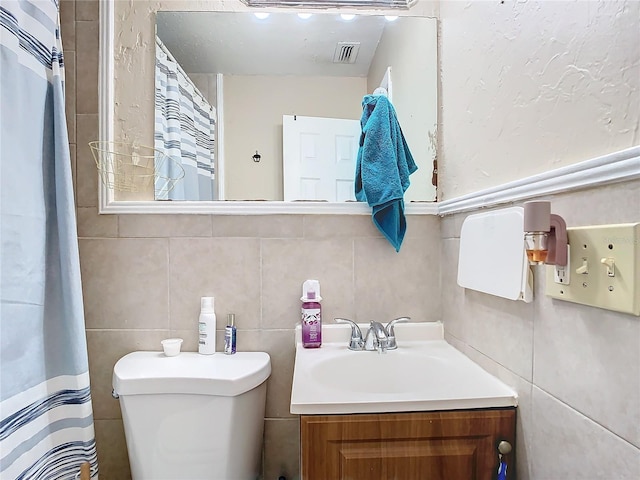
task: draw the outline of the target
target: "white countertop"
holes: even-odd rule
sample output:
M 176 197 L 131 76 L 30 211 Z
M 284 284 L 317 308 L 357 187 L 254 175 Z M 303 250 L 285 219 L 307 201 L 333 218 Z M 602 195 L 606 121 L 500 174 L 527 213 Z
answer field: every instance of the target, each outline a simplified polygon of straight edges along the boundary
M 293 414 L 331 414 L 450 410 L 517 406 L 517 393 L 487 372 L 443 339 L 443 328 L 440 322 L 417 322 L 395 325 L 398 349 L 381 354 L 369 351 L 349 351 L 348 346 L 351 330 L 348 325 L 323 325 L 323 346 L 314 350 L 302 348 L 300 325 L 296 329 L 296 352 L 290 410 Z M 365 336 L 369 325 L 360 325 Z

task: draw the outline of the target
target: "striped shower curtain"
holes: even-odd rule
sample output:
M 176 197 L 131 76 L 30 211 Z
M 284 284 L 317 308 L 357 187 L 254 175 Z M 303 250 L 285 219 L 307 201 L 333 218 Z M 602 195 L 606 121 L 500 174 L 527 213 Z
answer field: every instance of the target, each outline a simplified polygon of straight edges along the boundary
M 155 123 L 154 146 L 157 150 L 163 151 L 181 164 L 186 175 L 168 193 L 162 190 L 162 177 L 172 178 L 177 175 L 172 169 L 174 162 L 162 162 L 156 165 L 156 173 L 158 177 L 156 184 L 156 200 L 217 200 L 214 178 L 214 141 L 216 114 L 213 108 L 200 93 L 157 36 L 156 38 L 155 95 Z
M 0 9 L 0 243 L 1 264 L 0 285 L 0 479 L 75 479 L 82 463 L 90 462 L 95 475 L 97 465 L 88 369 L 70 157 L 66 126 L 63 83 L 64 75 L 57 0 L 1 0 Z

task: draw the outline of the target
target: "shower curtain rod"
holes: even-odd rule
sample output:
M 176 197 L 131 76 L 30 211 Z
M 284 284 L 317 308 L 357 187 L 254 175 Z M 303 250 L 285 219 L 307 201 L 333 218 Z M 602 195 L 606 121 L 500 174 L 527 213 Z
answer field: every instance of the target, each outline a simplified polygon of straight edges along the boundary
M 183 69 L 180 64 L 156 34 L 156 45 L 160 47 L 163 52 L 167 55 L 169 59 L 175 63 L 179 71 L 190 83 L 194 90 L 207 105 L 213 110 L 214 114 L 217 114 L 216 108 L 210 104 L 208 100 L 201 92 L 194 83 L 192 79 L 186 73 Z

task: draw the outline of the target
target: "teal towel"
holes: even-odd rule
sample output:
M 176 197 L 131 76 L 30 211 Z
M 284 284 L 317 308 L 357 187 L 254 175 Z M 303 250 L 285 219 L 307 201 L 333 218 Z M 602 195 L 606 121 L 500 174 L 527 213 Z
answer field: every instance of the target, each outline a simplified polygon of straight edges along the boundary
M 410 184 L 409 177 L 417 168 L 401 130 L 394 108 L 386 96 L 378 95 L 367 95 L 362 99 L 363 111 L 361 119 L 362 130 L 357 158 L 355 181 L 355 193 L 357 201 L 365 201 L 373 208 L 372 215 L 373 222 L 395 249 L 399 252 L 406 230 L 403 195 Z

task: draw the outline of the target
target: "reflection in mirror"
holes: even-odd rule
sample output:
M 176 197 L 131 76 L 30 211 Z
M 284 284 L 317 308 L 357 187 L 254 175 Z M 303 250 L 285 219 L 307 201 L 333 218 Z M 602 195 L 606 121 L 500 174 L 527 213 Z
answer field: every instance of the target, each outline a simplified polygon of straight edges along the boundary
M 390 22 L 384 16 L 358 15 L 351 21 L 345 21 L 336 13 L 318 12 L 304 20 L 294 13 L 272 13 L 263 20 L 248 12 L 157 12 L 157 34 L 160 40 L 156 53 L 162 67 L 156 71 L 156 108 L 163 98 L 171 101 L 156 112 L 154 145 L 182 158 L 185 174 L 183 185 L 175 188 L 167 199 L 260 200 L 319 200 L 337 202 L 353 200 L 353 177 L 359 139 L 363 97 L 383 85 L 395 107 L 401 127 L 419 169 L 412 177 L 404 201 L 433 201 L 435 197 L 432 176 L 435 145 L 436 113 L 436 19 L 421 17 L 400 17 Z M 170 107 L 187 103 L 192 114 L 185 142 L 174 137 L 179 116 Z M 261 157 L 259 162 L 253 161 L 257 151 Z M 182 100 L 170 96 L 182 93 Z
M 190 79 L 159 38 L 156 35 L 155 54 L 155 112 L 154 145 L 155 149 L 176 160 L 184 173 L 183 178 L 169 191 L 162 191 L 155 187 L 155 200 L 196 200 L 209 201 L 218 199 L 214 171 L 216 110 Z M 171 168 L 174 164 L 163 162 L 156 156 L 156 177 L 172 177 L 175 173 Z

